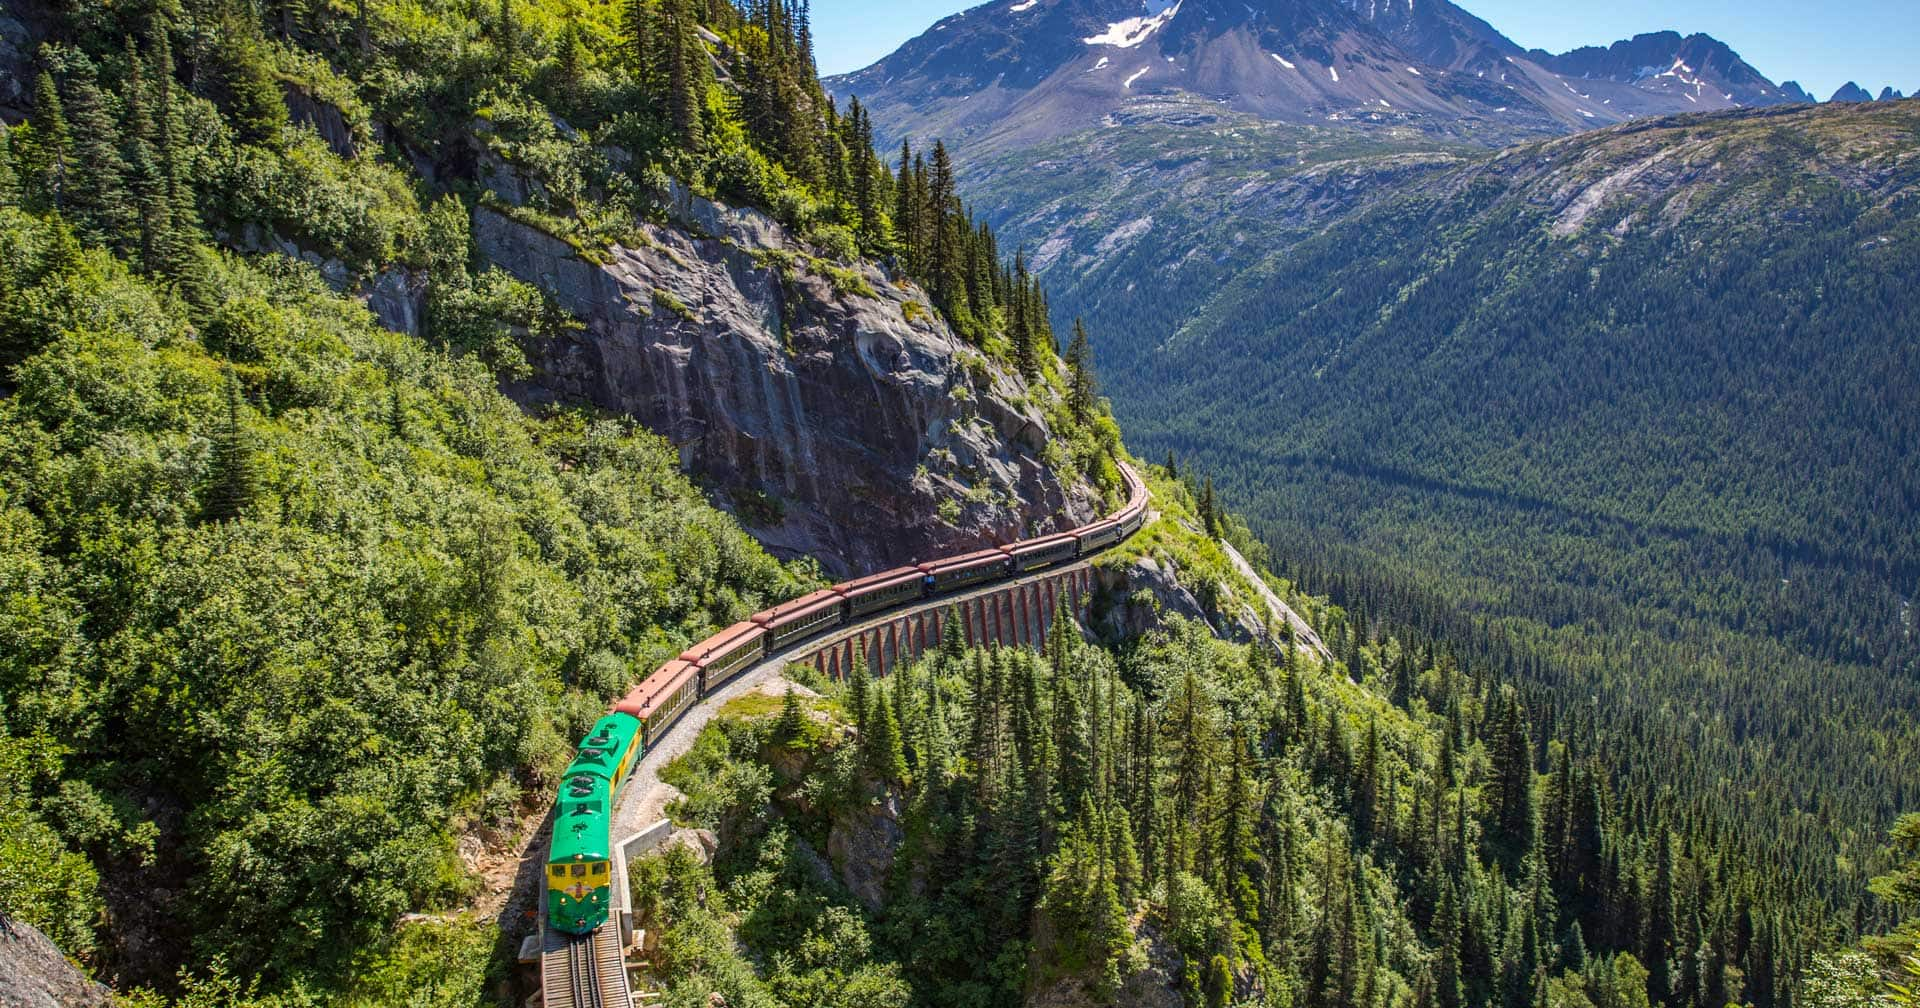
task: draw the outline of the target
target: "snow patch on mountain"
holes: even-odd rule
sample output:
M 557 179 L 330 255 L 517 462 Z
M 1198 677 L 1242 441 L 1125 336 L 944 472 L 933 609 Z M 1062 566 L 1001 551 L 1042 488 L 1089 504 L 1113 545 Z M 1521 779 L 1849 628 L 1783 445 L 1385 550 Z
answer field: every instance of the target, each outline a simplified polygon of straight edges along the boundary
M 1333 82 L 1338 83 L 1340 79 L 1337 69 L 1329 65 L 1328 70 Z
M 1270 56 L 1281 65 L 1288 69 L 1297 69 L 1296 65 L 1275 53 L 1269 53 Z
M 1130 90 L 1134 82 L 1139 78 L 1148 72 L 1148 68 L 1143 68 L 1130 75 L 1123 83 L 1123 87 Z
M 1110 23 L 1105 31 L 1099 34 L 1083 38 L 1082 43 L 1091 46 L 1112 46 L 1122 48 L 1132 48 L 1142 43 L 1155 31 L 1170 21 L 1178 12 L 1180 4 L 1176 2 L 1158 13 L 1145 15 Z
M 1035 6 L 1039 0 L 1020 0 L 1022 1 L 1013 5 L 1008 10 L 1016 13 L 1025 11 Z

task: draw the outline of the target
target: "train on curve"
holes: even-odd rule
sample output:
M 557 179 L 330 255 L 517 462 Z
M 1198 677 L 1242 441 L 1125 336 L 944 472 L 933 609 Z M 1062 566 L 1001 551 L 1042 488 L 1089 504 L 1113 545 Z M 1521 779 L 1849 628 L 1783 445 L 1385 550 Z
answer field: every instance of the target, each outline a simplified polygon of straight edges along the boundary
M 857 622 L 872 614 L 1010 578 L 1089 555 L 1131 536 L 1144 523 L 1148 501 L 1145 485 L 1129 465 L 1120 465 L 1130 498 L 1120 511 L 1080 528 L 859 578 L 779 604 L 713 635 L 652 672 L 591 727 L 564 774 L 553 812 L 553 827 L 546 873 L 548 927 L 573 934 L 590 933 L 608 918 L 611 898 L 611 826 L 615 801 L 632 770 L 690 707 L 757 663 L 813 636 Z

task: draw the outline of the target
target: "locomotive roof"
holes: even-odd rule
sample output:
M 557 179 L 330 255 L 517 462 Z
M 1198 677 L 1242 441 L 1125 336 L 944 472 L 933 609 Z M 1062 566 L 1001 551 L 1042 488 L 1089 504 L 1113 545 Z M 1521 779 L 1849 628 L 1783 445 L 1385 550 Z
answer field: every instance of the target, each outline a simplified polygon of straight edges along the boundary
M 548 863 L 607 860 L 610 852 L 609 828 L 610 784 L 603 778 L 590 775 L 571 774 L 563 777 L 557 802 Z M 588 795 L 576 797 L 573 788 L 576 777 L 591 782 Z

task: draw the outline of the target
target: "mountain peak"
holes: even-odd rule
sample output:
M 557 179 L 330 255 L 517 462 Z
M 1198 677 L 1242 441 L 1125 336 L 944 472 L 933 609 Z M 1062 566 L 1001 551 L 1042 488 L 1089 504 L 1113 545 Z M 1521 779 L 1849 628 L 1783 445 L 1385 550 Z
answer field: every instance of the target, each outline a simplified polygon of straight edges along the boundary
M 1588 80 L 1608 80 L 1660 89 L 1685 96 L 1691 93 L 1695 103 L 1709 91 L 1718 91 L 1724 101 L 1740 104 L 1771 104 L 1794 99 L 1785 87 L 1774 86 L 1723 42 L 1702 32 L 1684 36 L 1669 30 L 1639 34 L 1606 47 L 1587 46 L 1556 55 L 1537 50 L 1528 53 L 1535 61 L 1559 73 Z
M 1873 100 L 1873 96 L 1855 82 L 1849 80 L 1830 97 L 1829 102 L 1867 102 Z
M 1894 101 L 1901 100 L 1905 97 L 1903 93 L 1894 89 L 1890 85 L 1883 88 L 1877 99 L 1881 101 Z
M 1644 116 L 1807 101 L 1802 91 L 1777 87 L 1712 35 L 1661 31 L 1559 55 L 1527 50 L 1449 0 L 994 0 L 943 19 L 871 67 L 826 81 L 835 95 L 858 97 L 871 113 L 883 144 L 908 135 L 972 138 L 975 155 L 1147 117 L 1179 126 L 1234 113 L 1287 123 L 1363 122 L 1490 142 L 1594 128 Z

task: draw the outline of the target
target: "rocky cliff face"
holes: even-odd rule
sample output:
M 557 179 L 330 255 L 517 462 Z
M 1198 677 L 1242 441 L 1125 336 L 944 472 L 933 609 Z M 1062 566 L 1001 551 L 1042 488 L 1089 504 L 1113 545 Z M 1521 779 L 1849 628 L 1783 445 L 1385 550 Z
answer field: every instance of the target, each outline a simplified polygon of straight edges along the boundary
M 0 1005 L 24 1008 L 93 1008 L 109 1004 L 109 995 L 106 988 L 88 979 L 43 935 L 30 925 L 0 914 Z
M 604 262 L 587 261 L 566 243 L 498 211 L 476 210 L 473 233 L 480 256 L 549 293 L 585 326 L 567 338 L 532 350 L 535 377 L 509 390 L 524 403 L 572 402 L 632 416 L 678 445 L 688 466 L 708 478 L 746 527 L 777 555 L 813 555 L 834 576 L 860 573 L 1084 522 L 1100 510 L 1091 488 L 1045 461 L 1051 431 L 1032 387 L 961 342 L 933 312 L 923 292 L 868 263 L 832 263 L 758 211 L 733 208 L 678 192 L 666 223 L 644 223 L 633 247 L 614 247 Z

